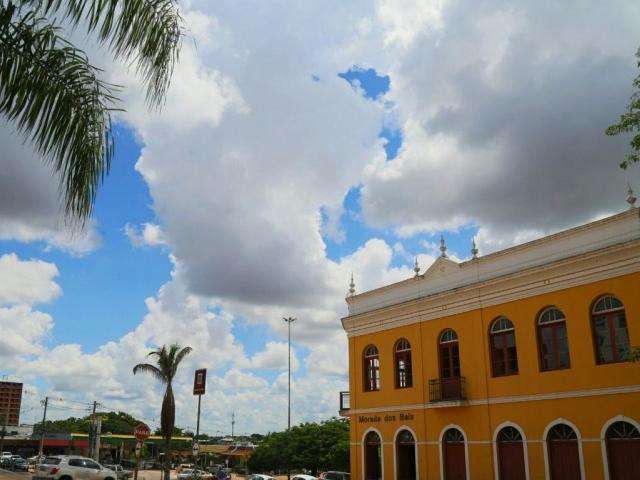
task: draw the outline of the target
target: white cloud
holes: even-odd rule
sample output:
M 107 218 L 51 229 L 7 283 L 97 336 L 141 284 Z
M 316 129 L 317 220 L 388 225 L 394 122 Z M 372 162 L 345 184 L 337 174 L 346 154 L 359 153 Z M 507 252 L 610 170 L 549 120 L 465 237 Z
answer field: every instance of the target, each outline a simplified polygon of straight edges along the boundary
M 61 289 L 54 279 L 60 274 L 55 264 L 35 259 L 21 261 L 15 253 L 0 255 L 0 304 L 25 304 L 32 305 L 38 303 L 46 303 L 58 297 L 61 293 Z
M 130 240 L 133 246 L 139 247 L 142 246 L 158 246 L 166 244 L 163 233 L 159 225 L 148 223 L 144 223 L 139 229 L 129 223 L 127 223 L 124 228 L 124 232 Z
M 11 368 L 15 367 L 13 363 L 19 355 L 31 355 L 45 353 L 41 342 L 53 327 L 53 321 L 50 315 L 32 309 L 26 305 L 16 305 L 9 307 L 0 307 L 0 347 L 0 358 L 6 367 Z

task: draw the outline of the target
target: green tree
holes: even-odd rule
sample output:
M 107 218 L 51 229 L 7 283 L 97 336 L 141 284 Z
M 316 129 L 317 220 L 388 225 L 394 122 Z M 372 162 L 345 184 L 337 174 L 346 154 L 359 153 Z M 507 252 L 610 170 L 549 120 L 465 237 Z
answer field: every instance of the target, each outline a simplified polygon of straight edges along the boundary
M 349 422 L 344 420 L 334 418 L 321 423 L 307 423 L 292 427 L 290 431 L 277 432 L 266 435 L 250 457 L 248 466 L 252 472 L 282 472 L 288 470 L 309 470 L 315 474 L 321 471 L 334 470 L 349 471 Z
M 633 86 L 635 90 L 630 99 L 629 104 L 625 113 L 620 115 L 619 122 L 608 127 L 605 131 L 606 135 L 613 136 L 623 133 L 632 133 L 634 134 L 630 142 L 631 152 L 628 153 L 625 158 L 620 164 L 621 168 L 625 169 L 631 165 L 640 161 L 640 74 L 633 80 Z M 637 65 L 640 70 L 640 49 L 636 53 Z
M 58 174 L 68 216 L 83 221 L 91 214 L 98 186 L 109 171 L 113 150 L 111 114 L 116 108 L 118 87 L 101 80 L 101 70 L 91 64 L 86 54 L 65 38 L 65 32 L 80 26 L 96 38 L 114 57 L 134 64 L 147 89 L 147 101 L 150 107 L 159 107 L 163 102 L 180 48 L 182 23 L 175 0 L 0 0 L 0 111 L 51 165 L 54 172 Z
M 191 347 L 182 347 L 177 344 L 173 344 L 168 347 L 164 346 L 156 350 L 150 352 L 147 356 L 155 357 L 156 365 L 148 363 L 137 364 L 133 369 L 134 375 L 140 372 L 144 372 L 148 373 L 165 385 L 165 393 L 163 399 L 161 410 L 161 429 L 165 444 L 164 467 L 165 480 L 170 480 L 170 455 L 171 457 L 170 445 L 175 422 L 175 402 L 172 387 L 172 383 L 177 371 L 179 365 L 184 358 L 192 351 Z

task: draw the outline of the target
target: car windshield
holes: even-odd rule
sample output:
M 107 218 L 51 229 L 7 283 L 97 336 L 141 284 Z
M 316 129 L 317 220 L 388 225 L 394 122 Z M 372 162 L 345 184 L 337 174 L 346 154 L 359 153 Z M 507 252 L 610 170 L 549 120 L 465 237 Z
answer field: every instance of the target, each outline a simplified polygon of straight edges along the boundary
M 57 457 L 46 457 L 43 462 L 44 464 L 51 465 L 57 465 L 60 463 L 61 459 Z

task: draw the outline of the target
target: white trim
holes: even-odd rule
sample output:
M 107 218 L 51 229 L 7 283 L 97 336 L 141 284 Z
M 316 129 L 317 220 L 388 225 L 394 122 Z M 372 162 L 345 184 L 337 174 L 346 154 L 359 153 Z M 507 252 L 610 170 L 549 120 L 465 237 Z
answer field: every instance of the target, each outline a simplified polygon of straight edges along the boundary
M 438 438 L 440 461 L 440 476 L 441 480 L 445 480 L 444 467 L 443 440 L 444 433 L 448 430 L 452 428 L 459 430 L 462 433 L 464 440 L 465 462 L 466 480 L 471 480 L 470 473 L 469 465 L 468 440 L 466 433 L 463 428 L 456 424 L 447 424 L 441 431 Z
M 476 282 L 466 283 L 430 293 L 425 291 L 425 287 L 412 283 L 411 288 L 420 288 L 408 298 L 398 296 L 395 301 L 378 306 L 374 305 L 362 312 L 353 312 L 342 320 L 343 327 L 350 337 L 396 328 L 400 326 L 424 322 L 503 303 L 526 298 L 620 276 L 640 271 L 640 257 L 638 250 L 640 239 L 636 238 L 629 241 L 536 266 L 517 270 Z M 399 310 L 406 312 L 408 308 L 412 309 L 407 313 L 395 313 Z M 478 297 L 478 291 L 484 292 Z
M 380 440 L 381 469 L 381 479 L 384 480 L 385 473 L 384 464 L 384 445 L 383 438 L 381 433 L 376 427 L 370 427 L 366 430 L 365 430 L 362 436 L 362 450 L 361 454 L 362 472 L 362 480 L 366 480 L 366 469 L 365 458 L 366 454 L 365 450 L 366 446 L 365 438 L 369 432 L 374 431 L 378 436 Z
M 550 476 L 548 452 L 548 447 L 547 436 L 550 429 L 554 426 L 560 424 L 565 424 L 571 427 L 575 432 L 577 437 L 579 460 L 579 464 L 581 480 L 586 480 L 585 474 L 583 453 L 582 444 L 582 437 L 580 431 L 575 424 L 568 420 L 563 418 L 558 418 L 547 425 L 543 433 L 543 452 L 545 471 L 545 476 L 546 480 L 550 480 Z
M 617 415 L 604 423 L 600 433 L 600 439 L 603 464 L 604 472 L 604 480 L 610 480 L 610 476 L 608 460 L 608 454 L 606 442 L 606 433 L 609 427 L 613 424 L 619 421 L 623 421 L 629 423 L 633 426 L 640 431 L 640 423 L 634 419 L 623 415 Z
M 530 479 L 529 470 L 529 465 L 527 441 L 526 436 L 523 429 L 517 424 L 506 420 L 495 428 L 493 436 L 492 443 L 494 466 L 494 472 L 495 480 L 500 480 L 498 458 L 498 453 L 497 436 L 502 429 L 506 427 L 512 427 L 519 431 L 522 438 L 525 473 L 526 480 Z
M 485 398 L 463 401 L 441 402 L 422 404 L 395 405 L 387 407 L 380 407 L 346 410 L 346 416 L 362 415 L 366 414 L 392 412 L 450 407 L 489 405 L 509 403 L 520 403 L 525 402 L 588 397 L 632 393 L 636 393 L 640 392 L 640 384 L 633 385 L 570 391 L 562 392 L 553 392 L 540 394 Z
M 393 438 L 394 466 L 394 480 L 397 480 L 397 445 L 396 443 L 398 434 L 403 430 L 407 430 L 413 435 L 414 441 L 415 464 L 416 474 L 416 480 L 419 480 L 419 460 L 418 441 L 418 437 L 413 429 L 406 425 L 401 425 L 396 431 Z

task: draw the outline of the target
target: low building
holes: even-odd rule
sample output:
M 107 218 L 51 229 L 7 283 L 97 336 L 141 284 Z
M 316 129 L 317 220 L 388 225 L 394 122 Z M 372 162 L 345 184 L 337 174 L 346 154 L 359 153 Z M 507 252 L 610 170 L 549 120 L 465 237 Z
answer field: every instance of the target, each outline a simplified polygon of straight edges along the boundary
M 472 259 L 458 263 L 449 258 L 443 241 L 442 254 L 424 273 L 400 282 L 357 295 L 352 287 L 347 299 L 349 315 L 341 320 L 348 335 L 349 361 L 349 392 L 342 392 L 340 413 L 351 420 L 351 469 L 354 480 L 474 479 L 592 479 L 625 480 L 640 479 L 640 365 L 629 361 L 632 347 L 640 344 L 640 216 L 638 207 L 625 212 L 479 258 L 474 246 Z

